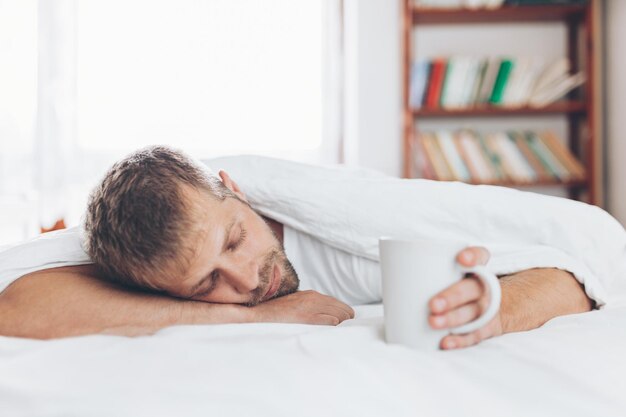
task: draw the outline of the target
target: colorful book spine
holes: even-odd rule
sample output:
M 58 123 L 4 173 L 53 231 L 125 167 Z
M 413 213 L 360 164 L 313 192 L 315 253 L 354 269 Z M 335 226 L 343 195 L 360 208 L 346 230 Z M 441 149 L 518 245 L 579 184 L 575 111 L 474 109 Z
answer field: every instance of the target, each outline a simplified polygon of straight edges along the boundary
M 442 153 L 447 161 L 456 180 L 466 181 L 470 181 L 471 177 L 469 172 L 458 152 L 454 143 L 452 133 L 448 131 L 437 131 L 436 136 L 439 143 Z
M 509 136 L 513 138 L 518 148 L 522 153 L 537 175 L 537 180 L 542 181 L 550 181 L 556 179 L 552 175 L 543 165 L 537 156 L 532 150 L 529 146 L 527 139 L 521 132 L 516 131 L 514 132 L 509 132 Z
M 540 159 L 545 167 L 551 172 L 554 177 L 566 182 L 570 176 L 568 172 L 560 163 L 538 137 L 535 133 L 530 131 L 525 133 L 530 147 Z
M 436 179 L 437 177 L 435 170 L 430 159 L 427 154 L 426 149 L 424 145 L 424 140 L 422 135 L 418 135 L 414 142 L 414 149 L 413 149 L 415 157 L 416 171 L 421 174 L 421 177 L 427 179 Z
M 502 59 L 500 66 L 489 102 L 495 105 L 502 104 L 505 92 L 506 87 L 512 70 L 514 65 L 513 61 L 510 59 Z
M 447 63 L 445 59 L 441 58 L 433 60 L 430 73 L 428 90 L 426 100 L 426 106 L 430 108 L 435 108 L 439 107 L 440 98 L 446 70 Z
M 423 144 L 427 154 L 434 168 L 436 179 L 447 181 L 454 179 L 442 154 L 433 135 L 429 133 L 422 133 Z
M 481 173 L 482 181 L 489 183 L 497 182 L 498 175 L 490 160 L 481 147 L 480 139 L 475 131 L 467 134 L 463 136 L 467 151 L 470 156 L 476 163 Z
M 585 179 L 585 170 L 583 166 L 557 137 L 551 132 L 514 131 L 490 133 L 484 136 L 472 130 L 463 129 L 456 131 L 421 132 L 417 139 L 413 142 L 416 165 L 425 178 L 444 180 L 454 180 L 482 184 L 512 184 L 554 183 Z
M 417 109 L 421 108 L 424 101 L 427 86 L 430 67 L 430 63 L 424 60 L 413 64 L 411 74 L 411 80 L 409 98 L 411 108 Z
M 455 145 L 458 153 L 462 159 L 469 172 L 471 181 L 474 182 L 481 182 L 481 178 L 480 174 L 479 169 L 474 160 L 472 160 L 463 143 L 459 132 L 454 134 L 453 139 Z
M 562 143 L 558 139 L 552 132 L 544 132 L 538 136 L 545 144 L 550 151 L 555 155 L 570 173 L 573 179 L 580 180 L 585 178 L 586 174 L 584 167 Z
M 504 149 L 501 145 L 501 141 L 499 133 L 492 133 L 485 136 L 487 145 L 491 151 L 498 155 L 501 168 L 505 175 L 508 181 L 517 181 L 520 179 L 515 169 L 509 156 L 506 154 Z
M 477 139 L 484 154 L 490 162 L 496 175 L 497 181 L 505 181 L 509 179 L 506 173 L 503 168 L 501 159 L 498 153 L 493 150 L 489 144 L 486 136 L 478 135 Z

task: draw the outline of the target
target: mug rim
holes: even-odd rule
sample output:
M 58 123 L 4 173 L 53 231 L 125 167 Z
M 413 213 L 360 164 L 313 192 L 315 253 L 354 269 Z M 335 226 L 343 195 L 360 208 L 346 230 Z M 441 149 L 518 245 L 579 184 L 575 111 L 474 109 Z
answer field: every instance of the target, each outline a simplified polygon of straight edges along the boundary
M 426 242 L 434 244 L 460 245 L 475 246 L 464 240 L 460 239 L 431 238 L 427 237 L 418 237 L 412 238 L 404 237 L 384 236 L 380 236 L 378 240 L 379 244 L 383 242 L 411 243 L 422 243 Z

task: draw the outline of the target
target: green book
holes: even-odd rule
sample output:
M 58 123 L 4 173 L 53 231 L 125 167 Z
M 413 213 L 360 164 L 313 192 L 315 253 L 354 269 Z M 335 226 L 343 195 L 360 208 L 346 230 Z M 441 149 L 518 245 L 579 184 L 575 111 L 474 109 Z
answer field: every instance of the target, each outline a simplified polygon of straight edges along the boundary
M 481 134 L 475 133 L 475 136 L 480 147 L 484 154 L 490 162 L 490 165 L 494 173 L 497 180 L 505 180 L 506 176 L 501 165 L 500 156 L 496 153 L 487 145 L 486 140 Z
M 501 104 L 504 94 L 505 89 L 509 80 L 511 71 L 512 71 L 514 64 L 511 59 L 502 59 L 500 66 L 492 92 L 489 102 L 492 104 Z

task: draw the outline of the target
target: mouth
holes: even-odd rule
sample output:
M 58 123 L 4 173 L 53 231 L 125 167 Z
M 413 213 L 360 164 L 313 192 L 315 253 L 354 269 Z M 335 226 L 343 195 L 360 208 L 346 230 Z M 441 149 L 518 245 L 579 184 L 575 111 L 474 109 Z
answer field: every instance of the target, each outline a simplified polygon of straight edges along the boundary
M 275 295 L 279 288 L 281 283 L 281 278 L 280 269 L 278 264 L 274 264 L 273 272 L 270 283 L 268 286 L 268 290 L 264 297 L 265 301 L 269 299 L 274 295 Z

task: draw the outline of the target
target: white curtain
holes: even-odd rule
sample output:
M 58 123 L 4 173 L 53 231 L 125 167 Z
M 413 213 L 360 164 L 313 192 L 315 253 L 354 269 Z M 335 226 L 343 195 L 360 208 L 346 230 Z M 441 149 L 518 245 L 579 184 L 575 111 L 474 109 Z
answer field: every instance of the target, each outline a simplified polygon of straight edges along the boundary
M 35 188 L 38 193 L 38 205 L 39 219 L 42 226 L 48 228 L 67 215 L 68 205 L 68 189 L 74 178 L 69 174 L 76 157 L 76 49 L 76 0 L 38 0 L 38 85 L 35 142 Z
M 0 87 L 18 77 L 22 85 L 0 99 L 0 210 L 6 210 L 7 196 L 15 189 L 39 213 L 38 223 L 46 226 L 63 217 L 70 225 L 79 222 L 89 190 L 114 160 L 141 146 L 158 143 L 172 145 L 202 157 L 228 153 L 257 153 L 311 162 L 341 163 L 342 109 L 342 0 L 204 0 L 111 0 L 106 2 L 95 0 L 0 0 L 0 35 L 11 38 L 5 42 L 0 36 L 0 53 L 6 56 L 19 55 L 27 74 L 20 74 L 16 63 L 14 73 L 0 74 Z M 13 106 L 31 88 L 30 103 L 16 110 Z M 22 20 L 3 27 L 2 13 Z M 22 129 L 14 127 L 18 118 Z

